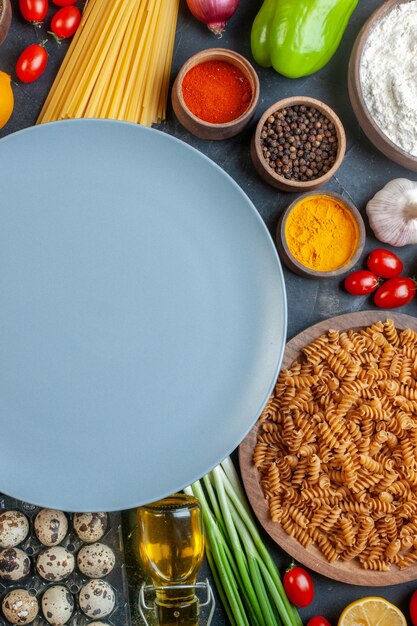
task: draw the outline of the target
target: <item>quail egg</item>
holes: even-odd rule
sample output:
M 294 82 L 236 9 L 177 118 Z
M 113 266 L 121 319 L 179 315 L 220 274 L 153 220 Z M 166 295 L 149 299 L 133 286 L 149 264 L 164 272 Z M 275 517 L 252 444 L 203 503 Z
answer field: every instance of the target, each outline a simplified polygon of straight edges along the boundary
M 12 510 L 10 511 L 6 511 L 0 514 L 0 548 L 14 547 L 23 542 L 27 536 L 29 531 L 29 523 L 27 517 L 19 511 Z
M 94 543 L 82 547 L 77 556 L 77 563 L 80 570 L 84 575 L 93 578 L 101 578 L 107 575 L 113 568 L 115 564 L 115 556 L 113 550 L 105 544 L 99 543 Z
M 68 622 L 74 610 L 74 601 L 73 597 L 66 587 L 62 585 L 55 585 L 46 589 L 42 598 L 42 611 L 47 622 L 53 626 L 62 626 Z
M 0 552 L 0 579 L 7 581 L 17 582 L 29 574 L 30 568 L 30 559 L 24 551 L 18 548 L 11 547 L 5 549 Z
M 95 579 L 89 582 L 81 588 L 79 595 L 79 604 L 82 611 L 90 618 L 99 618 L 108 616 L 113 611 L 115 604 L 115 595 L 113 589 L 105 580 Z
M 11 624 L 16 625 L 24 626 L 33 622 L 37 616 L 39 611 L 39 606 L 36 597 L 32 595 L 25 589 L 15 589 L 7 593 L 2 602 L 2 609 L 4 616 Z
M 40 553 L 37 558 L 36 567 L 40 576 L 46 580 L 56 582 L 63 580 L 69 576 L 73 572 L 75 565 L 74 555 L 63 547 L 57 546 Z
M 79 538 L 86 543 L 93 543 L 98 541 L 102 538 L 106 531 L 108 522 L 107 513 L 103 512 L 96 513 L 78 513 L 74 514 L 73 521 L 74 530 Z
M 68 531 L 68 521 L 66 515 L 61 511 L 46 509 L 42 509 L 36 516 L 34 523 L 34 527 L 36 535 L 40 542 L 44 545 L 50 547 L 58 545 L 65 537 Z

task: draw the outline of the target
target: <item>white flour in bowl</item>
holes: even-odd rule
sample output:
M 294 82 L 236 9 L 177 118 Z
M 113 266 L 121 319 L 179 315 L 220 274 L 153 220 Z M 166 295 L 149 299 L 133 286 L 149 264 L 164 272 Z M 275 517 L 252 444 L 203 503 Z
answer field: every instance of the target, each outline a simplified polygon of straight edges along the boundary
M 368 110 L 379 127 L 395 144 L 413 156 L 417 156 L 417 0 L 413 0 L 399 5 L 377 23 L 371 32 L 361 58 L 360 79 L 363 93 Z

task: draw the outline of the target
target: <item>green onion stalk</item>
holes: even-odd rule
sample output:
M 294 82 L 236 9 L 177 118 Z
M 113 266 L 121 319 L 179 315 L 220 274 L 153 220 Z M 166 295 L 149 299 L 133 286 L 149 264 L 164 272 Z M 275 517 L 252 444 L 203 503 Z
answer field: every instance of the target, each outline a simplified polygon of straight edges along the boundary
M 219 595 L 232 626 L 302 626 L 302 621 L 296 609 L 289 601 L 285 593 L 279 572 L 260 536 L 239 478 L 231 459 L 228 458 L 200 481 L 195 482 L 184 490 L 187 494 L 196 496 L 202 508 L 206 540 L 206 556 Z

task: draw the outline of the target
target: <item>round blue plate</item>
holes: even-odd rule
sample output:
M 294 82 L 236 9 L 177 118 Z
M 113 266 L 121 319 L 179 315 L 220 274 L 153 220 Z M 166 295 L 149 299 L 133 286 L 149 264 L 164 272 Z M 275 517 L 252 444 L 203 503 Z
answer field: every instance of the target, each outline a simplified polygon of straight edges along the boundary
M 286 298 L 281 266 L 268 231 L 252 203 L 232 179 L 201 153 L 162 132 L 126 123 L 96 120 L 73 120 L 34 127 L 9 136 L 0 142 L 0 171 L 4 182 L 1 201 L 0 256 L 0 491 L 43 506 L 73 511 L 116 510 L 137 506 L 171 494 L 208 472 L 240 443 L 258 417 L 274 385 L 284 349 L 286 330 Z

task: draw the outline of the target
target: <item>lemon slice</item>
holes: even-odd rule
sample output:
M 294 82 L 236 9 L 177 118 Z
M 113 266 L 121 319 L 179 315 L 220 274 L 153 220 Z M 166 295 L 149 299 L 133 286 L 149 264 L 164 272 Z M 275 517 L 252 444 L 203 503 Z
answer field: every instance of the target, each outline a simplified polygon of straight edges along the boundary
M 407 622 L 405 617 L 401 611 L 395 606 L 383 598 L 377 597 L 366 597 L 349 604 L 343 611 L 338 622 L 338 626 L 407 626 Z

